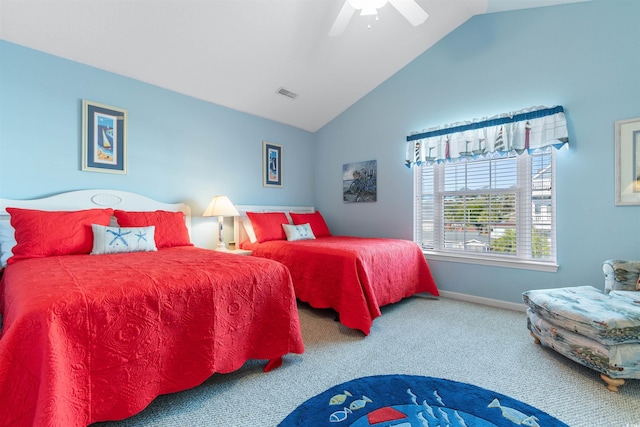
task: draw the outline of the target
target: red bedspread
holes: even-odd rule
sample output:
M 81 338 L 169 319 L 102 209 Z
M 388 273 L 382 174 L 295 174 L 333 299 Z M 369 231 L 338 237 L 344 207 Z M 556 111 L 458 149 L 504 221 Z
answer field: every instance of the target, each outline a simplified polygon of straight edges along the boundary
M 253 255 L 280 261 L 290 269 L 297 298 L 317 308 L 332 308 L 339 313 L 341 323 L 350 328 L 358 329 L 368 335 L 374 319 L 380 315 L 380 307 L 400 300 L 417 293 L 428 292 L 437 297 L 439 293 L 423 254 L 418 245 L 411 241 L 392 239 L 333 236 L 318 238 L 314 240 L 291 241 L 279 240 L 256 243 L 244 242 L 241 247 L 253 250 Z
M 4 322 L 0 343 L 0 426 L 84 426 L 97 421 L 122 419 L 141 411 L 158 395 L 184 390 L 200 384 L 215 372 L 224 373 L 239 369 L 247 359 L 276 359 L 288 353 L 303 353 L 303 347 L 296 305 L 289 272 L 281 264 L 264 259 L 227 254 L 190 247 L 176 247 L 157 251 L 106 255 L 76 255 L 24 260 L 7 267 L 2 280 L 4 291 Z

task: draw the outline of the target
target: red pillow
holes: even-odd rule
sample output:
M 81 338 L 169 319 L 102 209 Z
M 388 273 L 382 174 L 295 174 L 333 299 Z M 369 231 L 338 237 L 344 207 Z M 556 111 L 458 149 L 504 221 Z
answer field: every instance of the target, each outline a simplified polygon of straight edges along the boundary
M 7 265 L 23 259 L 61 255 L 82 254 L 89 254 L 93 246 L 92 224 L 109 225 L 113 212 L 112 208 L 74 211 L 49 211 L 15 208 L 8 207 L 7 211 L 10 215 L 10 221 L 15 231 L 16 244 L 13 249 L 13 256 L 7 260 Z
M 313 232 L 316 237 L 331 236 L 331 234 L 325 221 L 319 211 L 315 211 L 314 213 L 303 214 L 290 212 L 291 217 L 294 225 L 299 225 L 309 223 Z
M 264 213 L 246 212 L 247 215 L 250 220 L 255 232 L 256 238 L 259 243 L 274 240 L 286 240 L 286 236 L 283 229 L 282 224 L 290 224 L 284 212 L 274 212 Z
M 179 246 L 193 246 L 190 240 L 189 234 L 184 219 L 184 214 L 181 212 L 173 212 L 160 210 L 152 211 L 143 211 L 139 212 L 116 210 L 113 212 L 117 219 L 118 223 L 121 227 L 138 227 L 155 226 L 155 241 L 157 249 Z

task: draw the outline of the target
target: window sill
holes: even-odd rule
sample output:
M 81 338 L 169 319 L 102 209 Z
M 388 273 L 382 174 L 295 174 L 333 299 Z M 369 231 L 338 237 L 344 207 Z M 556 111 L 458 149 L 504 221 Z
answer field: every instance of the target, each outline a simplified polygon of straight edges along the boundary
M 557 272 L 559 267 L 557 264 L 530 261 L 512 260 L 494 257 L 480 257 L 468 255 L 464 255 L 449 253 L 423 251 L 424 255 L 427 260 L 432 260 L 464 263 L 499 267 L 520 269 L 550 272 Z

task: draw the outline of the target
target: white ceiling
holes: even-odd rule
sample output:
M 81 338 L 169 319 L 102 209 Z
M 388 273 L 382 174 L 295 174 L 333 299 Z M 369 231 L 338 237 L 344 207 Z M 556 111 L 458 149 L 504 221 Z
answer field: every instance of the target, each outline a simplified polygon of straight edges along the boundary
M 328 33 L 345 0 L 0 0 L 0 39 L 129 77 L 183 94 L 313 132 L 322 127 L 450 32 L 476 14 L 573 2 L 583 0 L 415 0 L 430 15 L 424 24 L 414 27 L 389 4 L 379 10 L 379 19 L 368 29 L 369 18 L 354 14 L 346 30 L 340 36 L 330 37 Z M 280 87 L 298 94 L 295 101 L 276 93 Z

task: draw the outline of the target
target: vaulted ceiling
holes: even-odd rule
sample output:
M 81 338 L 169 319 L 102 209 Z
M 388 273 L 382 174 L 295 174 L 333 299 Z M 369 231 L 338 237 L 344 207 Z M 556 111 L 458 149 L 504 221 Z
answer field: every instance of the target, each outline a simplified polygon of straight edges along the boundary
M 580 0 L 415 0 L 430 15 L 423 24 L 413 27 L 390 3 L 378 9 L 378 20 L 354 14 L 344 32 L 336 37 L 328 34 L 346 0 L 0 0 L 0 39 L 132 78 L 183 94 L 313 132 L 322 127 L 415 58 L 474 15 L 508 10 L 575 2 Z M 298 95 L 293 99 L 277 93 L 281 88 Z

